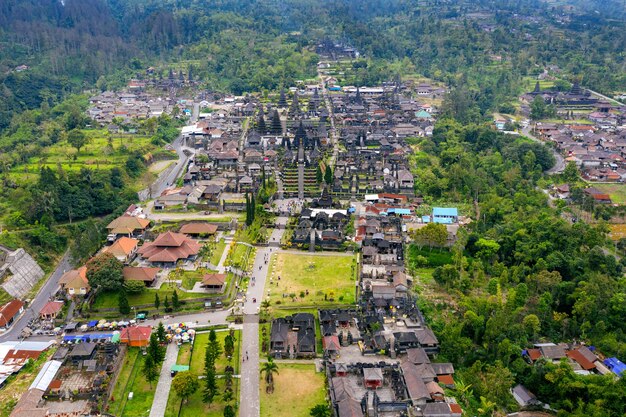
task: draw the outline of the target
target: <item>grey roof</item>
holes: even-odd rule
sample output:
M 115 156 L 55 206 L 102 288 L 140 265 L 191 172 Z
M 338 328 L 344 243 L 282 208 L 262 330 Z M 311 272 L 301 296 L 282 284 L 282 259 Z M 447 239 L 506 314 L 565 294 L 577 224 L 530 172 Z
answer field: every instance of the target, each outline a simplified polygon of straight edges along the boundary
M 363 368 L 364 379 L 367 381 L 382 381 L 383 379 L 383 373 L 381 368 L 365 368 L 364 370 Z
M 523 403 L 527 403 L 531 401 L 536 399 L 535 395 L 529 391 L 528 390 L 527 388 L 520 384 L 518 384 L 512 389 L 512 393 L 518 396 Z
M 431 363 L 432 368 L 437 375 L 449 375 L 454 374 L 454 368 L 453 364 L 449 363 Z
M 74 347 L 69 355 L 71 357 L 76 357 L 91 356 L 96 347 L 96 343 L 90 342 L 85 342 L 74 346 Z
M 419 364 L 430 363 L 430 360 L 424 349 L 420 348 L 412 348 L 406 350 L 407 356 L 407 360 L 414 364 Z
M 415 331 L 419 342 L 422 345 L 436 345 L 438 344 L 438 340 L 430 328 L 422 328 L 424 329 L 419 329 Z

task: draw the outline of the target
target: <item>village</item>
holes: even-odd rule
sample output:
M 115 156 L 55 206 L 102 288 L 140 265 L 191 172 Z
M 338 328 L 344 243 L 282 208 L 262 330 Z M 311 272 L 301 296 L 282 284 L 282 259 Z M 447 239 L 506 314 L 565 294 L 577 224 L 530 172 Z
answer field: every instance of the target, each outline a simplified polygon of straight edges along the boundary
M 6 251 L 3 288 L 16 299 L 0 307 L 0 325 L 12 339 L 1 343 L 2 384 L 34 360 L 40 365 L 37 375 L 16 404 L 11 416 L 62 416 L 106 413 L 128 416 L 172 417 L 187 407 L 189 413 L 220 412 L 233 405 L 243 417 L 287 405 L 272 400 L 273 380 L 289 395 L 288 377 L 317 381 L 303 404 L 328 399 L 334 417 L 384 416 L 461 417 L 463 401 L 456 397 L 454 364 L 438 360 L 440 343 L 418 306 L 415 285 L 422 277 L 410 273 L 404 261 L 413 233 L 425 228 L 443 230 L 442 247 L 452 247 L 460 230 L 472 222 L 464 207 L 428 205 L 415 191 L 416 180 L 409 160 L 415 139 L 432 137 L 445 87 L 430 82 L 398 81 L 372 86 L 342 86 L 337 73 L 342 59 L 358 57 L 358 51 L 346 45 L 322 42 L 316 48 L 323 60 L 318 64 L 319 79 L 286 86 L 268 98 L 259 95 L 229 96 L 207 92 L 185 95 L 196 87 L 192 77 L 170 71 L 168 79 L 155 79 L 148 68 L 145 79 L 132 80 L 124 92 L 106 92 L 92 97 L 88 116 L 110 131 L 129 129 L 136 121 L 167 114 L 189 120 L 173 146 L 180 157 L 136 203 L 107 225 L 107 242 L 87 264 L 59 270 L 41 298 L 27 303 L 20 299 L 45 275 L 27 253 Z M 538 87 L 523 97 L 527 104 L 536 98 L 556 104 L 559 113 L 571 117 L 571 108 L 592 110 L 586 123 L 534 123 L 531 131 L 563 153 L 566 161 L 576 163 L 589 181 L 622 181 L 622 144 L 626 139 L 614 126 L 623 123 L 624 109 L 592 98 L 577 84 L 567 93 L 544 92 Z M 235 395 L 204 405 L 198 392 L 183 400 L 172 389 L 173 375 L 188 371 L 202 372 L 206 343 L 212 331 L 236 340 L 236 350 L 219 366 L 220 376 L 236 376 Z M 621 374 L 625 368 L 618 358 L 606 358 L 588 346 L 540 343 L 519 353 L 531 364 L 542 356 L 551 361 L 567 360 L 577 373 Z M 143 382 L 139 366 L 158 328 L 164 329 L 158 340 L 165 352 L 157 381 Z M 118 272 L 116 285 L 106 289 L 91 286 L 89 276 L 104 261 Z M 540 406 L 531 391 L 519 384 L 511 392 L 520 407 Z M 273 377 L 271 367 L 275 363 L 280 371 Z

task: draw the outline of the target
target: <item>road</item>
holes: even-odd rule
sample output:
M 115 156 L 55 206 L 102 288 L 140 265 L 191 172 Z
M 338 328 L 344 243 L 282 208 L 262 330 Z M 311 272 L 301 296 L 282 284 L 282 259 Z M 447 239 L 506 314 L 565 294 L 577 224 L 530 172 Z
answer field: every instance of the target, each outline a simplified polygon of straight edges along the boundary
M 594 95 L 595 95 L 612 103 L 621 107 L 623 104 L 616 100 L 608 97 L 600 93 L 594 91 L 587 88 L 584 88 L 587 90 Z
M 55 294 L 59 286 L 59 280 L 64 273 L 72 268 L 69 261 L 70 257 L 68 250 L 65 254 L 53 272 L 41 288 L 39 292 L 31 302 L 24 312 L 14 323 L 9 330 L 0 335 L 0 341 L 14 340 L 18 340 L 22 330 L 26 327 L 30 319 L 38 316 L 39 312 L 48 301 L 53 294 Z
M 249 285 L 245 303 L 243 308 L 244 314 L 242 345 L 242 355 L 245 359 L 241 365 L 241 387 L 239 413 L 239 417 L 260 417 L 260 397 L 259 390 L 260 386 L 259 349 L 259 320 L 258 312 L 261 302 L 266 294 L 265 286 L 270 267 L 271 254 L 279 249 L 270 246 L 257 249 L 255 260 L 252 271 L 252 275 L 256 281 L 254 286 Z M 274 242 L 280 242 L 285 229 L 275 228 L 270 238 L 270 245 Z M 278 225 L 283 225 L 287 223 L 288 217 L 278 217 L 276 223 Z
M 551 168 L 544 172 L 550 175 L 562 173 L 565 169 L 566 163 L 563 157 L 557 150 L 552 147 L 545 144 L 545 142 L 539 139 L 532 135 L 530 126 L 522 129 L 522 134 L 530 139 L 543 144 L 551 151 L 555 159 L 555 165 Z
M 333 109 L 332 102 L 325 84 L 324 77 L 323 73 L 318 68 L 318 76 L 320 80 L 322 87 L 322 94 L 327 110 L 329 114 L 329 118 L 331 125 L 330 136 L 331 142 L 333 146 L 333 152 L 331 157 L 329 161 L 329 165 L 333 168 L 338 155 L 338 140 L 337 131 L 335 126 L 335 122 Z

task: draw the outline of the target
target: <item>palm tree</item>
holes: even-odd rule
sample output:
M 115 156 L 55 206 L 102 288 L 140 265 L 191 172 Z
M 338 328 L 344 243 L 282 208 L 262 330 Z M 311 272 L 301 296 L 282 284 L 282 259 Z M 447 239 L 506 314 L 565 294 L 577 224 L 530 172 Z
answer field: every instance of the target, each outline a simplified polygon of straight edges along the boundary
M 268 362 L 264 363 L 261 370 L 261 374 L 265 373 L 265 380 L 267 385 L 266 390 L 267 393 L 272 393 L 274 389 L 274 384 L 273 375 L 279 373 L 277 364 L 274 362 L 272 357 L 268 357 Z

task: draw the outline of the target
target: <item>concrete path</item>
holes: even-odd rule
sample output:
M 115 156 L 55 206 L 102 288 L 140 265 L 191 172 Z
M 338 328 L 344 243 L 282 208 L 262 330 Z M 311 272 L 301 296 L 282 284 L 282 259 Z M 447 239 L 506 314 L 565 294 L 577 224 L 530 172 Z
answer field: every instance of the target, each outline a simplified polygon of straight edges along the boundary
M 172 379 L 170 372 L 172 366 L 176 364 L 178 353 L 178 346 L 174 343 L 168 343 L 165 357 L 156 389 L 149 417 L 163 417 L 164 415 L 168 400 Z
M 233 245 L 234 240 L 229 240 L 225 239 L 225 240 L 228 244 L 226 245 L 222 254 L 219 262 L 217 266 L 217 269 L 219 273 L 224 273 L 225 271 L 225 267 L 224 265 L 226 261 L 228 254 L 230 250 Z
M 276 252 L 277 248 L 267 247 L 257 249 L 251 276 L 255 278 L 255 286 L 249 285 L 245 304 L 243 308 L 244 314 L 242 345 L 242 358 L 247 356 L 246 360 L 241 363 L 241 387 L 239 417 L 260 417 L 260 399 L 259 390 L 260 386 L 259 359 L 259 333 L 258 312 L 265 293 L 265 285 L 269 270 L 271 254 Z M 269 242 L 280 242 L 285 230 L 276 228 L 270 237 Z M 278 217 L 276 223 L 284 225 L 287 221 L 287 217 Z

